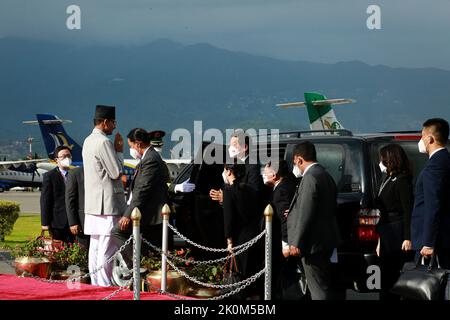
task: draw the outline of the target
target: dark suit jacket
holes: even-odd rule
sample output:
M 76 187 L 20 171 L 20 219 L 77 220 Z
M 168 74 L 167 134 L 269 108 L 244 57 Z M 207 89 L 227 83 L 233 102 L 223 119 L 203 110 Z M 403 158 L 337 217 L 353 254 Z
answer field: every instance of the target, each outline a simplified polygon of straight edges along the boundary
M 261 173 L 261 168 L 260 164 L 249 164 L 247 158 L 245 165 L 245 175 L 243 179 L 242 178 L 242 182 L 247 184 L 256 191 L 258 195 L 261 194 L 264 184 Z
M 69 172 L 66 183 L 66 191 L 65 195 L 66 199 L 66 208 L 69 226 L 80 225 L 84 231 L 84 222 L 85 218 L 84 205 L 85 198 L 84 183 L 84 171 L 82 167 L 78 167 L 71 170 Z
M 413 193 L 412 178 L 404 174 L 399 175 L 391 178 L 384 186 L 377 198 L 377 207 L 380 211 L 380 225 L 393 222 L 402 221 L 403 223 L 402 234 L 403 240 L 411 240 L 411 217 L 413 205 Z M 387 176 L 383 182 L 384 184 L 387 180 Z
M 41 210 L 41 225 L 59 229 L 68 228 L 68 223 L 65 202 L 65 181 L 58 167 L 49 171 L 43 175 L 43 180 L 40 200 Z
M 426 163 L 423 169 L 419 175 L 416 182 L 414 207 L 412 215 L 412 235 L 413 249 L 419 250 L 424 246 L 439 248 L 450 248 L 450 154 L 445 148 L 434 154 Z
M 223 204 L 224 226 L 225 238 L 232 237 L 234 246 L 241 244 L 251 239 L 257 235 L 259 231 L 259 218 L 257 210 L 257 196 L 255 190 L 246 183 L 241 182 L 230 185 L 225 185 L 223 192 Z
M 168 188 L 167 183 L 169 179 L 168 171 L 165 163 L 157 151 L 150 147 L 141 161 L 136 168 L 136 172 L 130 187 L 132 194 L 132 199 L 130 204 L 125 211 L 124 216 L 131 217 L 132 210 L 137 207 L 141 212 L 142 216 L 141 223 L 141 227 L 145 227 L 162 223 L 161 210 L 164 204 L 168 203 Z
M 299 248 L 302 255 L 306 255 L 331 250 L 339 245 L 339 231 L 336 217 L 337 211 L 337 188 L 333 179 L 323 167 L 319 163 L 310 167 L 302 179 L 295 198 L 288 216 L 288 244 Z
M 262 178 L 261 171 L 261 166 L 259 163 L 253 164 L 250 163 L 250 156 L 248 156 L 245 161 L 245 175 L 241 181 L 241 182 L 246 184 L 250 187 L 256 192 L 257 200 L 257 212 L 259 215 L 259 225 L 263 224 L 264 220 L 263 214 L 265 207 L 270 201 L 270 193 L 265 193 L 265 186 Z
M 272 199 L 271 203 L 274 210 L 274 214 L 280 222 L 281 226 L 281 237 L 284 242 L 288 242 L 287 229 L 287 218 L 284 216 L 284 212 L 288 209 L 295 193 L 296 189 L 296 179 L 283 179 L 276 187 L 272 194 Z
M 411 218 L 413 203 L 413 194 L 412 177 L 404 174 L 400 174 L 390 178 L 386 177 L 380 187 L 379 195 L 376 200 L 376 206 L 380 211 L 380 220 L 377 226 L 377 231 L 380 237 L 381 249 L 382 255 L 392 254 L 401 255 L 401 247 L 404 240 L 411 240 Z

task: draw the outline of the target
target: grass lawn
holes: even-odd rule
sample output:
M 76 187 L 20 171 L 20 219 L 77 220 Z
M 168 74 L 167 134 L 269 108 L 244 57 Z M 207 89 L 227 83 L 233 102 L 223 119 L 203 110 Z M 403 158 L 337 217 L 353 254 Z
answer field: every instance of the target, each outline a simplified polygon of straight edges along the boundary
M 11 234 L 5 237 L 5 241 L 0 242 L 0 248 L 12 248 L 19 244 L 23 244 L 28 241 L 40 235 L 41 224 L 40 226 L 41 219 L 40 215 L 23 213 L 19 217 L 14 225 L 13 230 Z

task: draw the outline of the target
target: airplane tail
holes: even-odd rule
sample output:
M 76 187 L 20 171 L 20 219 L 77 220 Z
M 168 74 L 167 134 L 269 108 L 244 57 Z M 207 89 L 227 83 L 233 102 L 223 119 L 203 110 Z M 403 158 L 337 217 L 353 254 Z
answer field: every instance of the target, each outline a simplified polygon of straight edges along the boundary
M 336 116 L 332 107 L 332 103 L 327 103 L 327 98 L 323 95 L 318 93 L 312 92 L 306 92 L 304 94 L 307 111 L 310 123 L 311 130 L 329 130 L 342 129 L 344 128 L 338 120 Z
M 60 119 L 52 114 L 37 114 L 36 116 L 41 132 L 49 158 L 54 159 L 54 152 L 55 148 L 61 145 L 68 146 L 71 150 L 73 163 L 82 163 L 82 150 L 79 144 L 76 143 L 66 132 L 62 124 L 68 122 Z

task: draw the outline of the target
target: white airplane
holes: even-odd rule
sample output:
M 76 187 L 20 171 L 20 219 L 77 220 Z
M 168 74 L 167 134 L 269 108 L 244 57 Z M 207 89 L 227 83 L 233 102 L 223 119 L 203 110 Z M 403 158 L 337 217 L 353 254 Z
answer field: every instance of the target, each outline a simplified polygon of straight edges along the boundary
M 297 102 L 277 104 L 276 106 L 285 109 L 299 107 L 306 107 L 309 119 L 311 130 L 330 130 L 345 129 L 336 117 L 332 105 L 340 105 L 344 104 L 355 103 L 356 100 L 347 98 L 333 99 L 327 99 L 323 94 L 312 92 L 304 92 L 305 102 Z
M 36 159 L 34 160 L 3 161 L 0 162 L 0 189 L 7 190 L 13 187 L 40 187 L 42 184 L 42 175 L 48 170 L 37 168 L 38 163 L 44 163 L 48 159 Z

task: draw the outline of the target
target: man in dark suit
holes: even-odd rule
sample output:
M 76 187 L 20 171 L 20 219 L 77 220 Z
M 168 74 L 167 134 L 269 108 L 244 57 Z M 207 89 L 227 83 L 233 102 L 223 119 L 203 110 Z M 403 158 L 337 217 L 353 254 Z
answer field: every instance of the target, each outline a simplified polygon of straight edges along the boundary
M 297 181 L 294 175 L 289 171 L 287 162 L 284 160 L 277 160 L 266 164 L 264 169 L 263 178 L 264 184 L 271 188 L 270 203 L 274 211 L 274 215 L 272 221 L 272 281 L 273 297 L 279 297 L 283 298 L 283 292 L 279 285 L 282 270 L 292 269 L 295 273 L 296 261 L 299 258 L 293 257 L 288 260 L 284 259 L 289 257 L 289 250 L 287 228 L 287 219 L 285 213 L 288 209 L 295 193 L 296 189 Z
M 330 175 L 316 160 L 316 150 L 312 143 L 305 141 L 295 146 L 293 154 L 294 170 L 303 176 L 288 214 L 288 242 L 291 256 L 300 256 L 304 268 L 312 300 L 320 300 L 337 299 L 341 298 L 333 285 L 331 258 L 334 250 L 338 245 L 340 240 L 336 216 L 337 210 L 337 188 L 333 179 Z
M 261 174 L 261 165 L 257 160 L 256 153 L 253 149 L 250 137 L 241 130 L 237 130 L 231 137 L 228 153 L 230 159 L 237 159 L 239 163 L 245 164 L 245 174 L 242 180 L 242 182 L 247 184 L 256 191 L 257 196 L 260 201 L 257 211 L 261 211 L 261 217 L 263 216 L 263 212 L 262 212 L 264 204 L 267 204 L 267 198 L 264 194 L 264 185 Z M 223 195 L 222 190 L 216 190 L 212 189 L 210 192 L 210 196 L 212 200 L 223 202 Z
M 422 137 L 419 143 L 419 152 L 428 154 L 429 158 L 418 177 L 416 182 L 414 206 L 412 216 L 412 241 L 413 249 L 419 251 L 421 256 L 429 257 L 435 253 L 438 257 L 441 267 L 450 269 L 450 159 L 450 155 L 446 147 L 449 134 L 449 125 L 447 121 L 443 119 L 435 118 L 427 120 L 423 125 Z
M 48 230 L 55 240 L 61 240 L 65 242 L 73 242 L 74 238 L 70 232 L 67 218 L 65 200 L 65 185 L 69 168 L 71 164 L 71 150 L 66 146 L 58 146 L 54 152 L 55 159 L 58 167 L 44 174 L 43 179 L 40 201 L 41 211 L 41 227 L 43 231 Z
M 142 215 L 140 224 L 142 236 L 156 246 L 161 247 L 162 241 L 162 218 L 161 214 L 162 208 L 168 201 L 168 188 L 167 184 L 169 180 L 168 172 L 165 168 L 166 165 L 159 154 L 154 148 L 150 146 L 150 139 L 148 133 L 143 129 L 133 129 L 128 135 L 128 143 L 130 147 L 130 154 L 140 161 L 136 168 L 135 174 L 131 183 L 128 205 L 122 217 L 119 222 L 114 228 L 113 233 L 114 241 L 120 246 L 128 239 L 132 231 L 131 214 L 134 209 L 138 208 Z M 131 246 L 127 246 L 127 250 L 124 251 L 123 257 L 128 267 L 132 267 L 132 253 Z M 147 249 L 146 245 L 143 245 L 143 253 Z
M 84 172 L 83 167 L 78 167 L 73 169 L 69 172 L 67 177 L 65 198 L 67 217 L 71 233 L 75 236 L 78 243 L 79 243 L 87 249 L 89 249 L 89 244 L 90 236 L 83 233 L 85 216 L 84 204 L 85 200 L 84 177 Z
M 287 244 L 288 240 L 287 225 L 287 218 L 285 214 L 286 210 L 288 210 L 296 190 L 297 182 L 298 182 L 295 176 L 289 171 L 287 163 L 285 160 L 280 160 L 275 163 L 271 162 L 265 165 L 263 178 L 266 185 L 272 188 L 271 200 L 271 204 L 273 208 L 275 217 L 274 218 L 274 222 L 279 223 L 280 230 L 275 230 L 274 234 L 280 232 L 281 241 L 279 245 L 282 245 L 283 250 L 280 249 L 285 257 L 289 256 L 289 247 Z

